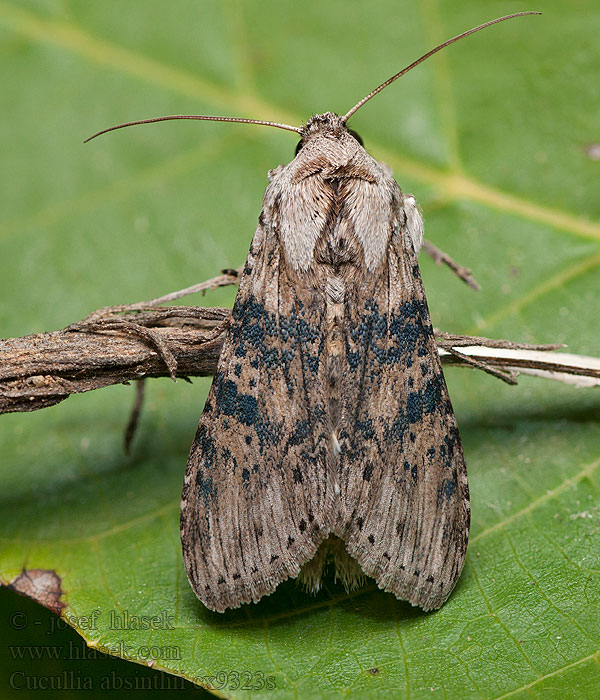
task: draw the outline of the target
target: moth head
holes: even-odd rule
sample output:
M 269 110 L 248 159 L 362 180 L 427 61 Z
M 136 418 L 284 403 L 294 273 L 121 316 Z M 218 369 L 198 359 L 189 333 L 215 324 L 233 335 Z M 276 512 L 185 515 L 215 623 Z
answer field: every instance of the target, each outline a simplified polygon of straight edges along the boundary
M 331 112 L 327 112 L 320 115 L 315 115 L 310 118 L 301 130 L 301 138 L 296 147 L 295 156 L 310 141 L 317 136 L 329 136 L 337 140 L 344 138 L 344 134 L 348 134 L 363 147 L 363 141 L 357 132 L 348 128 L 344 120 L 341 116 Z

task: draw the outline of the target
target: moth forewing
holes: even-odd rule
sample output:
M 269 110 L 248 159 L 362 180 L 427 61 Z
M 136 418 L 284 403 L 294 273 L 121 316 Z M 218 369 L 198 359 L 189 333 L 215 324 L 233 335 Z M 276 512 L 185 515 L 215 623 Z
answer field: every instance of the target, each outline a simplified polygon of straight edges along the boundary
M 386 258 L 375 275 L 365 275 L 365 284 L 347 306 L 347 353 L 354 360 L 348 363 L 343 394 L 347 407 L 348 425 L 341 431 L 343 492 L 347 499 L 347 526 L 344 534 L 348 552 L 358 560 L 364 572 L 375 578 L 380 587 L 427 610 L 440 607 L 452 591 L 463 566 L 467 547 L 470 513 L 466 469 L 458 431 L 441 368 L 415 253 L 422 240 L 422 220 L 412 195 L 402 198 L 402 214 L 392 224 Z
M 191 583 L 199 598 L 210 608 L 219 611 L 261 598 L 288 577 L 298 575 L 301 564 L 310 559 L 330 529 L 334 496 L 332 473 L 327 447 L 328 435 L 325 401 L 321 330 L 325 322 L 326 304 L 316 287 L 301 282 L 293 268 L 285 264 L 276 225 L 280 212 L 279 192 L 280 177 L 274 176 L 265 194 L 260 222 L 252 243 L 233 310 L 232 321 L 189 459 L 182 500 L 181 525 L 184 559 Z
M 422 220 L 413 196 L 403 196 L 387 168 L 369 156 L 335 113 L 314 116 L 304 129 L 302 147 L 292 162 L 271 172 L 260 218 L 234 306 L 233 318 L 189 459 L 182 502 L 181 527 L 186 569 L 198 597 L 210 608 L 220 611 L 262 597 L 309 562 L 325 540 L 314 565 L 305 566 L 304 577 L 316 589 L 330 549 L 339 576 L 350 588 L 366 574 L 375 578 L 381 587 L 426 609 L 439 607 L 448 596 L 462 568 L 468 533 L 468 490 L 460 440 L 444 382 L 416 259 L 422 239 Z M 342 540 L 363 571 L 347 561 L 332 536 Z

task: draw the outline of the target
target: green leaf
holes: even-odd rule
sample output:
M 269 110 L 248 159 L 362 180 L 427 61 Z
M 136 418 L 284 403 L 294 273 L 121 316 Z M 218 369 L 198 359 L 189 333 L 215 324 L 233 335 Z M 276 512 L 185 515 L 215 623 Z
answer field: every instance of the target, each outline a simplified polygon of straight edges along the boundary
M 370 586 L 349 596 L 333 581 L 316 597 L 305 595 L 291 580 L 258 604 L 222 615 L 210 613 L 195 599 L 183 571 L 178 532 L 178 504 L 186 458 L 209 383 L 152 382 L 131 457 L 122 452 L 122 435 L 133 397 L 131 388 L 117 387 L 72 399 L 36 414 L 2 416 L 1 575 L 7 584 L 25 568 L 54 570 L 61 579 L 65 617 L 91 645 L 187 678 L 226 697 L 590 698 L 600 685 L 600 485 L 600 399 L 597 393 L 524 377 L 515 389 L 481 373 L 448 370 L 448 383 L 466 448 L 474 524 L 465 570 L 450 601 L 438 612 L 425 614 Z M 419 2 L 364 3 L 186 0 L 85 3 L 50 0 L 0 1 L 0 78 L 3 96 L 0 238 L 1 329 L 5 337 L 62 327 L 103 305 L 139 301 L 195 283 L 243 262 L 254 229 L 268 169 L 291 158 L 296 143 L 288 133 L 242 125 L 179 123 L 145 126 L 112 134 L 85 146 L 80 142 L 96 130 L 121 121 L 170 113 L 230 114 L 300 123 L 314 112 L 346 110 L 373 87 L 440 41 L 502 13 L 539 8 L 521 3 Z M 373 154 L 391 165 L 403 190 L 414 192 L 425 212 L 427 237 L 473 271 L 483 290 L 476 294 L 426 259 L 421 262 L 433 320 L 441 329 L 527 341 L 568 343 L 570 352 L 599 353 L 598 286 L 600 259 L 600 201 L 597 195 L 600 85 L 597 74 L 600 9 L 592 0 L 572 4 L 547 0 L 542 17 L 524 17 L 493 27 L 442 52 L 375 98 L 351 120 Z M 118 629 L 125 614 L 160 618 L 153 630 Z M 231 305 L 234 290 L 221 290 L 193 303 Z M 98 609 L 96 629 L 84 621 Z

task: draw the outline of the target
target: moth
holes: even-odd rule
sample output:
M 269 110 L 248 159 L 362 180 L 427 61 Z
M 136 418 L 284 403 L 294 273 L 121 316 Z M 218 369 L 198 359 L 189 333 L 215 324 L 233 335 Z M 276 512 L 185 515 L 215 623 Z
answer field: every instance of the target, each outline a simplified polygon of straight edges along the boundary
M 257 227 L 244 268 L 222 352 L 188 460 L 181 502 L 181 540 L 186 571 L 195 593 L 206 607 L 219 612 L 268 596 L 285 579 L 298 576 L 311 590 L 319 590 L 324 568 L 332 561 L 336 576 L 349 590 L 371 576 L 380 588 L 425 610 L 437 609 L 449 598 L 463 567 L 469 534 L 470 510 L 466 468 L 459 433 L 441 367 L 417 261 L 423 238 L 423 218 L 413 195 L 403 193 L 386 165 L 373 159 L 347 124 L 349 117 L 384 88 L 443 47 L 498 22 L 531 12 L 503 16 L 442 43 L 371 92 L 343 116 L 330 112 L 311 117 L 302 128 L 258 120 L 178 114 L 119 125 L 109 129 L 171 119 L 200 119 L 263 124 L 297 132 L 300 137 L 294 160 L 271 170 Z

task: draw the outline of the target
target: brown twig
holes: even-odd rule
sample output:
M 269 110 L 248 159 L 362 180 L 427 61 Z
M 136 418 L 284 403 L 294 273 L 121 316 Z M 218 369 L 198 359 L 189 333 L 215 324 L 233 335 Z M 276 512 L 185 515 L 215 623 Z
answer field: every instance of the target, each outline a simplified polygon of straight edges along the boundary
M 151 377 L 167 377 L 172 375 L 159 348 L 166 348 L 175 363 L 174 376 L 187 379 L 192 376 L 208 376 L 214 373 L 230 317 L 230 309 L 177 306 L 135 312 L 135 333 L 128 326 L 115 324 L 115 317 L 105 309 L 106 326 L 96 313 L 88 329 L 81 323 L 63 330 L 0 341 L 0 412 L 31 411 L 58 403 L 71 395 L 111 385 Z M 441 333 L 436 336 L 441 353 L 454 349 L 450 355 L 444 354 L 441 361 L 449 364 L 474 365 L 492 373 L 531 369 L 537 371 L 587 377 L 600 380 L 600 362 L 589 358 L 560 354 L 545 356 L 557 346 L 533 346 L 466 336 L 450 336 Z M 151 331 L 151 336 L 138 332 L 138 327 Z
M 0 412 L 31 411 L 58 403 L 72 394 L 144 378 L 171 376 L 171 372 L 165 361 L 165 354 L 174 360 L 173 375 L 180 378 L 211 375 L 214 371 L 230 316 L 230 309 L 176 306 L 135 312 L 135 323 L 130 326 L 117 323 L 121 311 L 100 310 L 89 316 L 95 320 L 82 322 L 63 330 L 0 341 Z
M 448 255 L 429 241 L 425 239 L 423 242 L 423 250 L 430 255 L 437 265 L 445 264 L 461 279 L 472 288 L 476 291 L 480 289 L 480 286 L 473 277 L 470 269 L 458 264 Z
M 221 275 L 205 282 L 146 302 L 99 309 L 84 319 L 60 331 L 0 340 L 0 413 L 36 410 L 59 403 L 72 394 L 85 392 L 107 386 L 152 377 L 188 378 L 194 376 L 208 376 L 214 373 L 231 315 L 230 309 L 192 306 L 170 306 L 157 308 L 157 304 L 175 300 L 190 294 L 238 283 L 239 270 L 224 270 Z M 470 336 L 453 335 L 436 331 L 436 341 L 444 363 L 481 369 L 510 383 L 515 383 L 516 372 L 525 372 L 588 386 L 600 383 L 600 360 L 561 353 L 548 355 L 548 351 L 558 349 L 561 345 L 530 345 Z M 130 423 L 134 427 L 141 405 L 139 395 Z M 455 271 L 467 270 L 454 264 Z M 468 275 L 458 275 L 468 283 Z
M 518 383 L 516 378 L 518 373 L 512 370 L 507 370 L 499 369 L 489 362 L 482 360 L 478 360 L 473 358 L 468 355 L 457 350 L 452 346 L 444 346 L 449 355 L 460 360 L 464 363 L 473 367 L 481 370 L 501 380 L 510 385 L 515 385 Z

